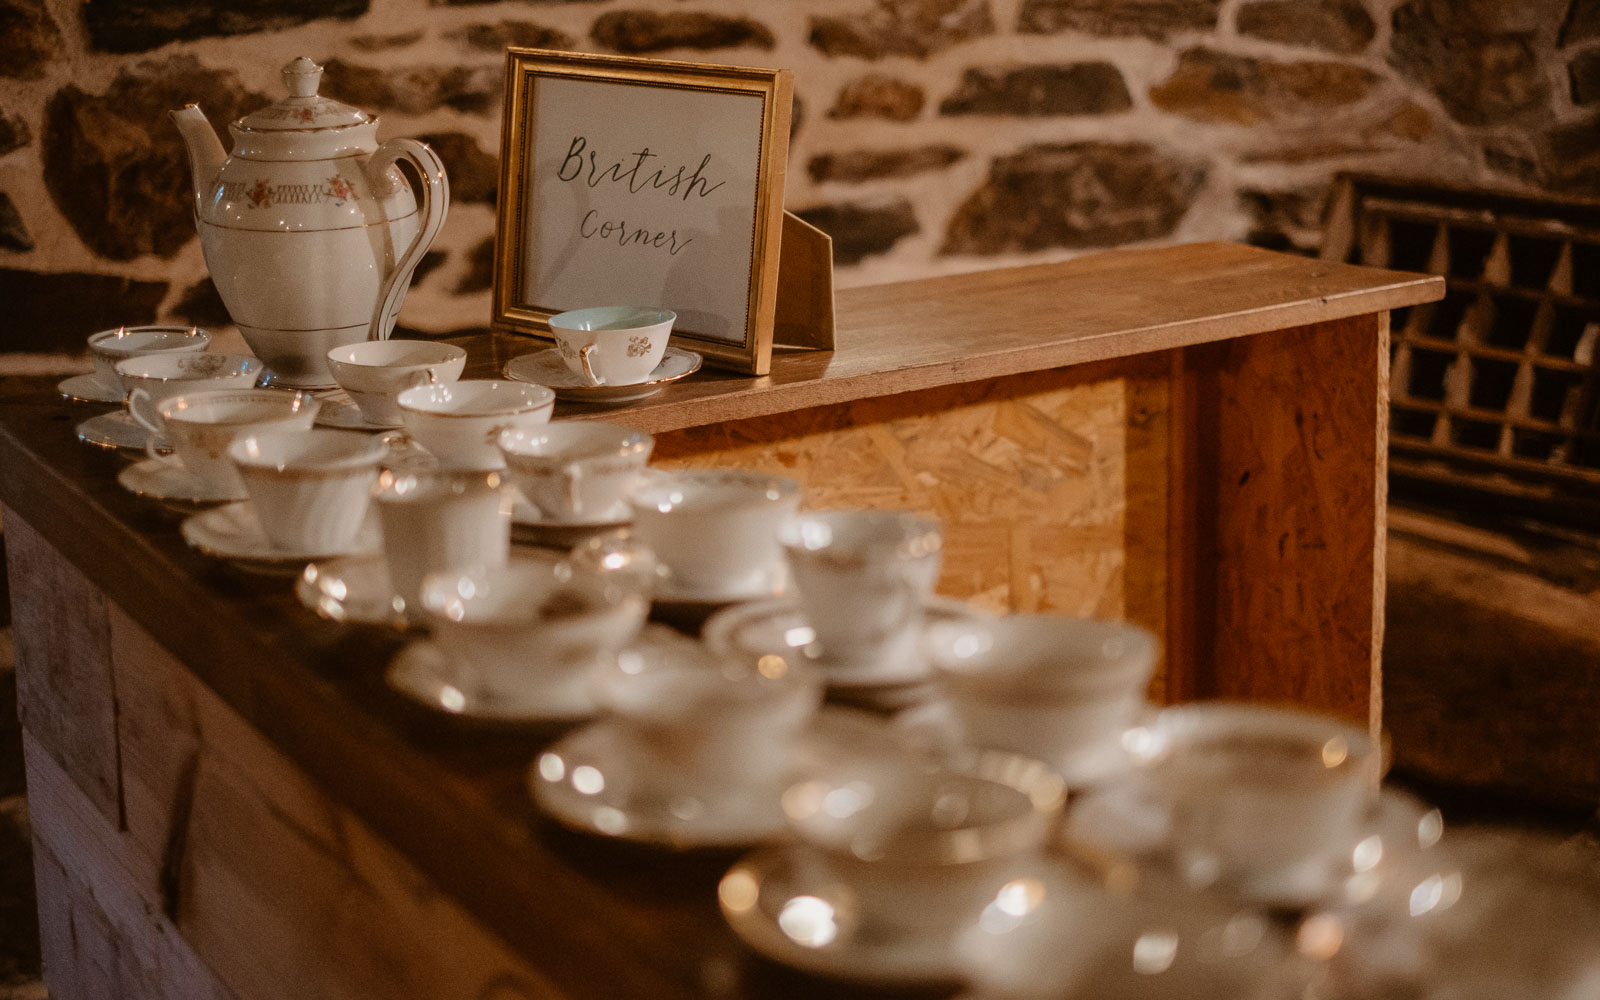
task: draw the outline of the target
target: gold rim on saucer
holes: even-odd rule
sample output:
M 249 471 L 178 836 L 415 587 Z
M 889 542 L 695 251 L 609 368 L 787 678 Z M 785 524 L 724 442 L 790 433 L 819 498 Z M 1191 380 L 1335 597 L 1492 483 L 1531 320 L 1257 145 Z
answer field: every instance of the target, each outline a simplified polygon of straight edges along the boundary
M 629 402 L 652 395 L 668 384 L 689 376 L 700 369 L 704 359 L 699 353 L 668 345 L 662 361 L 646 381 L 624 385 L 589 386 L 569 369 L 556 348 L 549 348 L 514 358 L 505 365 L 504 374 L 510 379 L 546 386 L 554 390 L 558 398 L 575 402 Z
M 104 404 L 122 404 L 125 399 L 125 393 L 119 388 L 114 391 L 106 388 L 95 373 L 88 373 L 68 377 L 57 384 L 57 392 L 68 401 L 76 402 Z

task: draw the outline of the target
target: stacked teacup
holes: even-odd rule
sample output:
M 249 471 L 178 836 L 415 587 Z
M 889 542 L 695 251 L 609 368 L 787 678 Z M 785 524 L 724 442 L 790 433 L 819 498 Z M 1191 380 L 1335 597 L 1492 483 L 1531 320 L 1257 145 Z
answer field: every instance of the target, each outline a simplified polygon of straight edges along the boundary
M 228 455 L 237 468 L 258 524 L 270 548 L 287 560 L 305 561 L 351 551 L 366 523 L 372 492 L 390 444 L 384 439 L 353 431 L 313 429 L 263 431 L 238 438 L 229 446 Z
M 401 608 L 419 608 L 423 581 L 431 574 L 472 567 L 494 570 L 507 564 L 510 545 L 510 501 L 501 471 L 448 468 L 427 456 L 409 456 L 390 465 L 379 478 L 374 499 L 379 514 L 387 576 Z
M 1122 734 L 1132 768 L 1121 781 L 1085 797 L 1067 824 L 1068 842 L 1100 856 L 1119 856 L 1187 886 L 1271 905 L 1299 906 L 1334 891 L 1376 800 L 1377 763 L 1372 742 L 1363 729 L 1330 717 L 1297 710 L 1218 702 L 1167 708 Z
M 654 442 L 653 436 L 611 423 L 576 422 L 505 428 L 495 439 L 510 480 L 536 509 L 539 520 L 546 525 L 600 525 L 626 522 L 632 514 L 627 497 L 645 470 Z
M 802 671 L 762 671 L 753 665 L 721 660 L 697 642 L 661 626 L 651 626 L 599 676 L 598 696 L 608 715 L 550 748 L 538 761 L 531 779 L 535 798 L 550 814 L 575 829 L 679 848 L 741 845 L 774 837 L 785 825 L 779 802 L 797 741 L 822 699 L 818 680 Z
M 1443 881 L 1418 832 L 1427 829 L 1426 811 L 1387 800 L 1379 811 L 1372 744 L 1361 728 L 1303 711 L 1223 703 L 1204 703 L 1162 710 L 1123 732 L 1130 768 L 1078 798 L 1067 813 L 1060 845 L 1065 861 L 1039 872 L 1036 901 L 995 915 L 964 932 L 957 951 L 963 970 L 984 995 L 1009 1000 L 1070 996 L 1223 1000 L 1313 995 L 1308 986 L 1327 977 L 1318 966 L 1350 945 L 1349 930 L 1368 921 L 1362 910 L 1378 905 L 1400 918 L 1424 914 L 1435 902 L 1415 894 Z M 1305 914 L 1298 928 L 1288 915 Z M 1422 995 L 1409 988 L 1393 995 Z
M 629 493 L 635 535 L 654 552 L 662 568 L 656 596 L 663 601 L 717 604 L 769 596 L 786 589 L 787 571 L 778 535 L 796 511 L 799 501 L 799 484 L 783 477 L 736 469 L 689 469 L 676 471 L 654 470 L 643 475 Z
M 965 604 L 933 598 L 941 560 L 942 536 L 937 520 L 909 511 L 843 510 L 803 513 L 783 521 L 776 536 L 795 595 L 737 605 L 715 613 L 705 624 L 705 641 L 725 656 L 747 659 L 776 656 L 816 669 L 825 679 L 834 698 L 881 709 L 902 708 L 928 696 L 933 675 L 926 651 L 926 633 L 932 620 L 975 621 L 983 616 Z
M 596 713 L 595 675 L 615 662 L 616 653 L 642 626 L 649 606 L 641 577 L 602 565 L 585 565 L 568 560 L 517 558 L 498 566 L 477 565 L 430 574 L 421 581 L 419 603 L 443 672 L 458 702 L 442 706 L 463 714 L 528 722 L 579 721 Z
M 941 674 L 950 718 L 961 739 L 973 745 L 1001 748 L 1046 760 L 1076 788 L 1094 783 L 1126 767 L 1129 757 L 1123 745 L 1123 732 L 1136 723 L 1144 707 L 1144 692 L 1156 664 L 1158 642 L 1146 630 L 1128 623 L 1084 619 L 1061 614 L 1013 614 L 944 628 L 934 632 L 930 655 Z
M 815 653 L 836 674 L 855 672 L 890 673 L 914 680 L 927 672 L 919 647 L 925 606 L 936 585 L 941 564 L 942 534 L 937 520 L 906 511 L 846 510 L 806 513 L 787 524 L 780 536 L 801 604 L 813 629 Z
M 134 326 L 100 331 L 88 337 L 87 344 L 94 366 L 92 379 L 100 391 L 98 399 L 122 399 L 128 392 L 115 368 L 118 363 L 142 356 L 157 354 L 190 354 L 207 351 L 212 337 L 208 331 L 195 327 L 161 326 Z
M 403 418 L 397 400 L 401 392 L 416 387 L 447 384 L 458 380 L 464 368 L 467 355 L 465 349 L 440 342 L 409 340 L 363 341 L 335 348 L 327 356 L 329 370 L 357 407 L 367 427 L 390 428 L 402 426 Z
M 248 494 L 229 450 L 235 440 L 274 430 L 309 431 L 321 405 L 320 401 L 300 392 L 247 388 L 186 391 L 157 402 L 141 387 L 129 398 L 128 409 L 135 421 L 150 433 L 145 446 L 150 462 L 166 467 L 172 464 L 158 453 L 158 441 L 165 442 L 195 485 L 182 493 L 182 499 L 193 501 L 242 500 Z
M 497 445 L 499 433 L 510 428 L 528 429 L 549 423 L 556 395 L 548 387 L 507 380 L 464 380 L 423 385 L 400 392 L 396 399 L 403 428 L 445 467 L 468 469 L 503 469 L 505 462 Z
M 514 492 L 506 485 L 503 460 L 495 441 L 504 429 L 530 429 L 548 424 L 555 395 L 546 387 L 499 380 L 456 380 L 462 359 L 433 345 L 427 349 L 371 350 L 382 345 L 371 343 L 337 349 L 329 355 L 332 366 L 372 423 L 402 423 L 413 445 L 410 452 L 397 457 L 381 480 L 376 499 L 382 523 L 384 557 L 397 606 L 409 606 L 415 623 L 425 576 L 453 570 L 495 570 L 507 566 Z
M 868 729 L 864 739 L 836 739 L 782 795 L 783 808 L 795 842 L 759 849 L 732 867 L 718 888 L 723 913 L 736 932 L 771 958 L 825 976 L 894 984 L 951 984 L 959 979 L 953 947 L 962 931 L 976 923 L 996 896 L 1026 896 L 1065 794 L 1060 780 L 1042 763 L 995 751 L 978 751 L 934 765 Z

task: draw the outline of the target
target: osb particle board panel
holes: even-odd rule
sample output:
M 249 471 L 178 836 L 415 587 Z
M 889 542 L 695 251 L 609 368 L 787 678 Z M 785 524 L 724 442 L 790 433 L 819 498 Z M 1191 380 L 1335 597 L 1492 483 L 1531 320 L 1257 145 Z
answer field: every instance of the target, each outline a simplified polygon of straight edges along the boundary
M 1131 618 L 1161 633 L 1165 617 L 1166 361 L 1159 355 L 1142 359 L 1038 372 L 658 434 L 653 463 L 659 467 L 743 467 L 787 476 L 801 483 L 803 508 L 903 508 L 933 514 L 941 520 L 947 542 L 940 591 L 995 611 L 1055 610 L 1104 618 Z
M 1183 512 L 1188 539 L 1175 546 L 1191 554 L 1180 570 L 1187 578 L 1173 589 L 1188 623 L 1175 618 L 1176 630 L 1191 629 L 1194 664 L 1174 671 L 1196 683 L 1183 697 L 1225 697 L 1302 705 L 1378 725 L 1381 709 L 1379 650 L 1382 632 L 1384 474 L 1388 320 L 1382 315 L 1347 319 L 1187 350 L 1180 394 L 1188 457 L 1174 509 Z

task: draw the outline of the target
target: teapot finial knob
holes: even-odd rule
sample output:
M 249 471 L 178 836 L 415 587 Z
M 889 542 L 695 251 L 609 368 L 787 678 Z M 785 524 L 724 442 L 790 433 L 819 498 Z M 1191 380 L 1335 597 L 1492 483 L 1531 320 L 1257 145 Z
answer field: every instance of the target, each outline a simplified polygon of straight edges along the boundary
M 286 86 L 291 96 L 295 98 L 311 98 L 316 96 L 323 68 L 308 57 L 301 56 L 284 66 L 281 72 Z

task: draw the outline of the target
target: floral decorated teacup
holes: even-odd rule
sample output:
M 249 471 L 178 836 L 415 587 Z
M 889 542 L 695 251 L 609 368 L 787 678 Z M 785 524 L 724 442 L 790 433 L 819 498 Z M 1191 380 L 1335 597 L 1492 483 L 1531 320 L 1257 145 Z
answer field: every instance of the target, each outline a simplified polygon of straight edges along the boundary
M 618 306 L 580 309 L 551 316 L 549 324 L 560 354 L 569 368 L 589 385 L 619 386 L 645 382 L 662 361 L 676 316 L 674 311 L 659 308 Z

